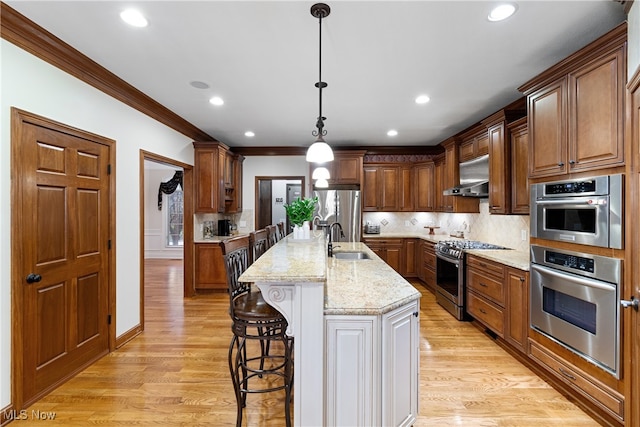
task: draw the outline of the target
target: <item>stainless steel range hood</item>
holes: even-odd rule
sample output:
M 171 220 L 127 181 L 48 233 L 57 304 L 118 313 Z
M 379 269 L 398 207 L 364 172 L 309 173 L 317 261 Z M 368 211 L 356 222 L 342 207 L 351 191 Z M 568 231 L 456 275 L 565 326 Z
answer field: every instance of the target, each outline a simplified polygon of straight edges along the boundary
M 444 190 L 442 195 L 451 196 L 459 196 L 484 198 L 488 197 L 489 173 L 489 155 L 487 154 L 466 162 L 460 163 L 459 165 L 460 185 Z

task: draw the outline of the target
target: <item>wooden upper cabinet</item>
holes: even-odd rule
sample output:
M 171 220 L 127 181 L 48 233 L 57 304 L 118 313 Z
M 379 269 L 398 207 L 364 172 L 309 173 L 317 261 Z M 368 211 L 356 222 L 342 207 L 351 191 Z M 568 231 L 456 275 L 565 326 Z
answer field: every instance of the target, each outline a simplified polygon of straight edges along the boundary
M 425 162 L 427 163 L 416 164 L 414 167 L 414 172 L 415 182 L 413 186 L 414 200 L 414 205 L 415 211 L 432 211 L 436 210 L 435 205 L 435 193 L 436 189 L 435 174 L 435 166 L 433 162 Z
M 509 124 L 507 127 L 508 138 L 510 142 L 512 167 L 511 172 L 511 214 L 524 214 L 529 215 L 530 211 L 529 201 L 530 203 L 528 180 L 528 167 L 529 145 L 527 122 L 527 118 L 524 117 Z
M 510 146 L 506 140 L 505 129 L 505 121 L 502 120 L 489 126 L 488 130 L 489 148 L 489 212 L 492 214 L 509 214 L 511 202 L 511 177 Z
M 194 161 L 195 213 L 236 213 L 242 211 L 242 164 L 244 157 L 232 153 L 226 145 L 218 142 L 203 142 L 195 141 L 194 146 Z
M 194 161 L 195 213 L 221 213 L 225 211 L 224 169 L 228 147 L 218 142 L 193 142 L 194 148 Z
M 568 75 L 569 114 L 569 142 L 568 155 L 570 171 L 587 170 L 624 164 L 624 108 L 626 75 L 625 50 L 622 46 L 614 52 L 577 70 L 577 71 Z
M 459 162 L 465 162 L 475 158 L 489 153 L 489 139 L 486 127 L 481 124 L 472 128 L 460 135 L 461 142 L 459 146 Z
M 363 160 L 366 150 L 334 150 L 334 161 L 322 165 L 310 164 L 310 175 L 312 175 L 314 169 L 319 166 L 326 167 L 330 173 L 330 177 L 328 181 L 329 186 L 340 185 L 350 185 L 362 187 L 364 181 L 363 174 Z
M 626 88 L 626 24 L 616 28 L 519 88 L 528 96 L 529 118 L 528 128 L 531 147 L 529 163 L 530 178 L 546 177 L 624 165 L 624 108 Z
M 436 165 L 436 171 L 438 171 L 438 167 L 444 168 L 440 171 L 442 175 L 440 182 L 435 182 L 443 187 L 435 189 L 440 194 L 441 202 L 440 210 L 447 212 L 462 213 L 479 213 L 479 198 L 455 196 L 446 196 L 442 195 L 442 191 L 460 184 L 459 177 L 459 156 L 458 143 L 453 137 L 441 144 L 445 150 L 444 163 L 442 166 Z
M 445 211 L 445 205 L 443 192 L 445 189 L 445 181 L 444 177 L 445 173 L 445 161 L 444 156 L 434 159 L 434 204 L 435 210 L 440 212 Z
M 415 204 L 414 201 L 414 190 L 413 192 L 415 172 L 413 167 L 405 165 L 400 168 L 399 198 L 399 211 L 414 211 Z
M 400 197 L 399 189 L 400 185 L 400 167 L 393 165 L 380 165 L 366 164 L 364 168 L 363 199 L 363 211 L 398 211 L 400 205 L 399 201 Z

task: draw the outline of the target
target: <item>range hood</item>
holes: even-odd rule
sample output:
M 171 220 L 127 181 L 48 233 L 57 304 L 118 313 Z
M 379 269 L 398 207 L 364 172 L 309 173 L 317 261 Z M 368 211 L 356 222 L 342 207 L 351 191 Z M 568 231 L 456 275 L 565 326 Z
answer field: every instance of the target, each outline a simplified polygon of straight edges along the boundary
M 458 196 L 484 198 L 488 197 L 489 187 L 489 155 L 487 154 L 466 162 L 460 163 L 459 165 L 460 185 L 444 190 L 442 195 L 449 196 Z

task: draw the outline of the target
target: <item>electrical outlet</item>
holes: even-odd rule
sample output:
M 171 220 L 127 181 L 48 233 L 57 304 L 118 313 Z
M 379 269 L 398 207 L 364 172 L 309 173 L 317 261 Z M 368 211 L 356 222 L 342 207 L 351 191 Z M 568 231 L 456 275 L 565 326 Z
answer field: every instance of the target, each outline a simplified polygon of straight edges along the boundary
M 528 237 L 528 234 L 526 229 L 521 229 L 521 239 L 522 241 L 526 241 Z

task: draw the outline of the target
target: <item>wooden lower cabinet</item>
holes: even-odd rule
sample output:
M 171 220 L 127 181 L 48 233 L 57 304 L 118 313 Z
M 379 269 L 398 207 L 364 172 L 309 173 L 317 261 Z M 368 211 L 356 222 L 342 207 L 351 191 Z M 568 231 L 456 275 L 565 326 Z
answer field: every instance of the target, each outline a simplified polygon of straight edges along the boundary
M 536 362 L 555 377 L 575 391 L 583 398 L 620 423 L 624 423 L 624 396 L 592 376 L 576 367 L 572 364 L 534 340 L 530 340 L 530 358 Z
M 436 285 L 436 264 L 435 243 L 428 241 L 423 241 L 422 250 L 419 255 L 420 257 L 420 267 L 419 271 L 421 275 L 420 278 L 426 285 L 428 289 L 435 293 Z
M 388 313 L 376 316 L 340 315 L 326 315 L 324 321 L 326 350 L 325 383 L 325 425 L 338 426 L 412 426 L 415 422 L 418 410 L 419 336 L 419 301 L 415 300 Z
M 505 286 L 507 314 L 507 326 L 505 332 L 505 338 L 513 347 L 526 354 L 528 351 L 528 331 L 530 326 L 529 315 L 529 272 L 509 267 L 506 271 Z
M 509 343 L 513 347 L 524 354 L 528 354 L 529 308 L 529 273 L 524 271 L 472 255 L 467 255 L 467 312 L 478 321 Z
M 396 271 L 402 275 L 403 263 L 404 259 L 403 252 L 403 238 L 367 238 L 362 240 L 371 250 Z
M 194 277 L 196 290 L 206 290 L 227 291 L 227 286 L 226 273 L 222 251 L 222 249 L 219 243 L 196 243 L 194 252 L 195 264 L 195 272 Z
M 417 277 L 418 273 L 418 265 L 416 262 L 416 256 L 418 244 L 417 239 L 405 238 L 403 241 L 403 261 L 401 275 L 406 278 L 413 278 Z

